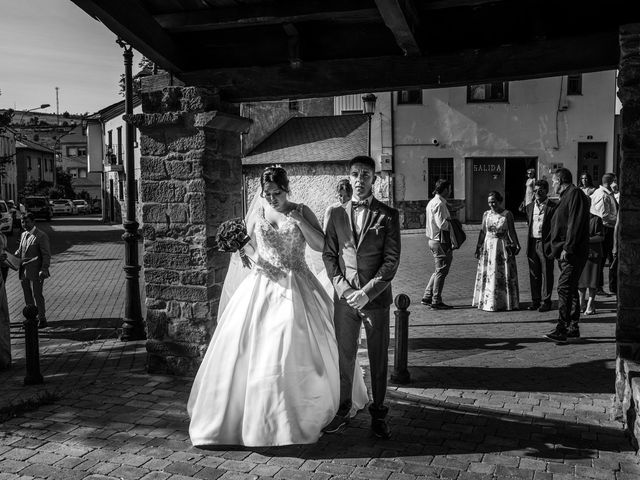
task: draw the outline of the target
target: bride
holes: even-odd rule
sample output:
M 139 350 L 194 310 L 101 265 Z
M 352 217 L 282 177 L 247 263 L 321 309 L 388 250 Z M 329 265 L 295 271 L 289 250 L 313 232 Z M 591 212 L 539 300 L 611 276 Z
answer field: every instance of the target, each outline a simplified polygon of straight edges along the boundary
M 289 183 L 285 169 L 268 166 L 261 175 L 261 196 L 245 219 L 255 262 L 248 274 L 229 296 L 226 306 L 221 305 L 216 329 L 193 385 L 187 407 L 191 420 L 189 431 L 191 442 L 197 446 L 220 444 L 226 445 L 267 446 L 315 443 L 320 436 L 322 428 L 331 421 L 339 406 L 339 378 L 338 353 L 332 317 L 333 313 L 332 299 L 309 269 L 305 259 L 305 245 L 317 251 L 323 250 L 324 237 L 317 219 L 309 207 L 288 200 Z M 354 384 L 354 402 L 360 410 L 368 400 L 362 375 L 357 375 Z M 231 267 L 223 289 L 228 292 L 231 284 Z

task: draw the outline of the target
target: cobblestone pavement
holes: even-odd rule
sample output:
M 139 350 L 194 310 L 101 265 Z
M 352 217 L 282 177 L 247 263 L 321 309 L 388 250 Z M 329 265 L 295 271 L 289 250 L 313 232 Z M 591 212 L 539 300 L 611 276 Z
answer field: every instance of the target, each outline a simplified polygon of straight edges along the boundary
M 559 346 L 544 340 L 541 335 L 553 326 L 555 314 L 522 311 L 489 314 L 469 307 L 475 272 L 472 250 L 478 234 L 469 228 L 469 240 L 456 255 L 445 289 L 444 300 L 456 306 L 452 311 L 433 311 L 418 303 L 433 266 L 423 235 L 404 233 L 402 264 L 395 283 L 395 293 L 407 293 L 411 298 L 409 362 L 412 384 L 389 387 L 391 440 L 382 441 L 369 435 L 367 414 L 361 412 L 343 433 L 323 436 L 317 444 L 274 448 L 235 448 L 195 449 L 188 443 L 186 405 L 191 379 L 145 374 L 144 342 L 121 343 L 115 338 L 123 301 L 122 248 L 120 242 L 96 239 L 70 245 L 56 256 L 52 270 L 58 280 L 56 294 L 47 289 L 51 327 L 41 332 L 41 364 L 46 383 L 38 387 L 23 388 L 24 363 L 19 317 L 21 293 L 12 278 L 8 286 L 13 320 L 15 368 L 0 375 L 0 419 L 9 406 L 47 391 L 56 392 L 59 398 L 0 423 L 0 480 L 21 478 L 110 479 L 355 479 L 409 480 L 418 479 L 607 479 L 628 480 L 640 478 L 640 463 L 610 411 L 613 397 L 615 305 L 611 297 L 598 303 L 598 315 L 582 319 L 583 344 Z M 523 307 L 529 296 L 525 257 L 518 258 Z

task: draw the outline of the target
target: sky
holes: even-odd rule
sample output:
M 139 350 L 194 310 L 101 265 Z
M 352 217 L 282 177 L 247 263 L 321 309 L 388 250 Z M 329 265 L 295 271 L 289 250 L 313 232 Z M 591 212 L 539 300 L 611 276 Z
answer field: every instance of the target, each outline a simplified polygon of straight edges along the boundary
M 124 98 L 119 95 L 119 79 L 124 70 L 122 50 L 115 42 L 116 35 L 75 5 L 71 0 L 0 0 L 0 108 L 29 109 L 48 103 L 51 107 L 38 111 L 56 114 L 56 99 L 55 86 L 59 87 L 59 112 L 82 113 L 93 113 Z M 135 75 L 140 55 L 136 54 L 133 61 Z

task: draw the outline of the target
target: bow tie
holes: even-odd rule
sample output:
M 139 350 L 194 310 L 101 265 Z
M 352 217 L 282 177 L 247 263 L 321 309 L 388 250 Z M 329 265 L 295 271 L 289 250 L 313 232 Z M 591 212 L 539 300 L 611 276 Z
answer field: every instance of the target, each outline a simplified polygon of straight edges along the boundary
M 367 208 L 369 207 L 369 203 L 367 200 L 363 200 L 361 201 L 352 201 L 352 204 L 353 208 L 357 208 L 356 209 L 360 207 Z

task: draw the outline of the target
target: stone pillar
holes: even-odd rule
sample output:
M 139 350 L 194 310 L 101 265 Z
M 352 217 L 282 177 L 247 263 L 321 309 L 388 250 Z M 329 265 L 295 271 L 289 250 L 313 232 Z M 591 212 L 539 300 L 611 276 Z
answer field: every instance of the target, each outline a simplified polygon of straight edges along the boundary
M 148 364 L 148 372 L 187 375 L 195 373 L 215 328 L 218 301 L 228 262 L 228 255 L 217 252 L 213 246 L 216 229 L 222 221 L 242 215 L 242 174 L 240 154 L 240 133 L 248 131 L 250 121 L 239 116 L 233 106 L 224 104 L 215 90 L 193 87 L 165 87 L 160 90 L 142 93 L 143 114 L 132 115 L 131 120 L 140 131 L 141 173 L 142 232 L 144 239 L 143 267 L 146 292 L 146 317 Z
M 638 415 L 640 408 L 640 297 L 640 206 L 640 134 L 640 23 L 620 26 L 620 61 L 618 81 L 618 95 L 622 103 L 622 162 L 620 168 L 620 209 L 618 223 L 619 242 L 618 254 L 619 262 L 618 285 L 618 312 L 616 330 L 617 353 L 616 372 L 616 412 L 623 420 L 627 431 L 636 449 L 640 435 L 640 419 Z

